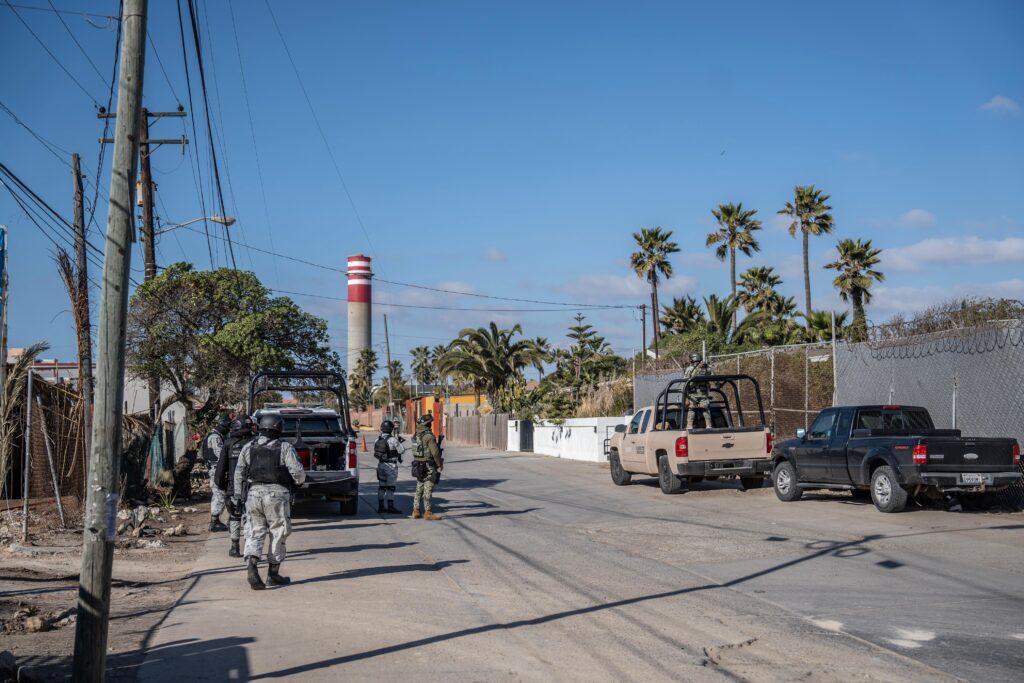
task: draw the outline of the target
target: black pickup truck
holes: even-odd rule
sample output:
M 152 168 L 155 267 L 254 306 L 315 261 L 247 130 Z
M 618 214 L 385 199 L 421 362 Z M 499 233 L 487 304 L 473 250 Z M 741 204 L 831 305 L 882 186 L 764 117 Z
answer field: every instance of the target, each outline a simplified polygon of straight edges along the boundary
M 828 408 L 819 413 L 807 431 L 797 430 L 797 438 L 776 444 L 773 455 L 774 488 L 778 499 L 788 502 L 798 500 L 805 489 L 827 489 L 850 490 L 855 497 L 872 500 L 880 512 L 896 512 L 904 509 L 910 496 L 922 494 L 937 498 L 948 492 L 982 492 L 1002 489 L 1021 479 L 1019 444 L 1013 438 L 963 438 L 959 430 L 936 430 L 927 410 L 920 407 L 875 405 Z

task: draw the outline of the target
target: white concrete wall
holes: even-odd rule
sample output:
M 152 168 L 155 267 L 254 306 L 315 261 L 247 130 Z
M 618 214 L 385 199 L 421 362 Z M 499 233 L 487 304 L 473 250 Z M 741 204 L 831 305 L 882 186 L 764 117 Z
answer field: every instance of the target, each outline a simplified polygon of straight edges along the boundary
M 616 425 L 628 423 L 628 417 L 567 418 L 562 424 L 543 423 L 539 422 L 534 424 L 534 453 L 569 459 L 593 462 L 603 462 L 605 458 L 604 453 L 604 440 L 611 437 Z M 509 447 L 513 443 L 510 432 Z
M 519 452 L 520 448 L 519 421 L 513 420 L 509 420 L 507 424 L 507 452 Z

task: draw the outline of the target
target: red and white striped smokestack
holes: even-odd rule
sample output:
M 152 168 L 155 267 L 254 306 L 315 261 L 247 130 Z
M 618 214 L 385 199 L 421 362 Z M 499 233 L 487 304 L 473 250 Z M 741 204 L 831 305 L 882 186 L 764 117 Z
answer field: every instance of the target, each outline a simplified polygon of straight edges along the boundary
M 371 325 L 372 305 L 371 297 L 372 287 L 372 279 L 371 258 L 364 255 L 354 255 L 347 258 L 348 297 L 348 340 L 347 367 L 350 375 L 355 368 L 360 352 L 371 347 L 372 329 Z

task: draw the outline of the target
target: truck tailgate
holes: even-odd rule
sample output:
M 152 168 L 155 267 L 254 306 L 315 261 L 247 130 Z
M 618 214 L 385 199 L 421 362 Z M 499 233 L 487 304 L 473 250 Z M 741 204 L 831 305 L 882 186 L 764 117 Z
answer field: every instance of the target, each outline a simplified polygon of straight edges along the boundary
M 955 438 L 929 437 L 923 440 L 928 450 L 927 470 L 934 472 L 985 472 L 1008 471 L 1014 469 L 1013 460 L 1014 439 L 996 438 Z
M 691 461 L 708 460 L 730 460 L 768 458 L 766 435 L 765 430 L 749 431 L 751 430 L 737 431 L 714 430 L 716 431 L 697 431 L 688 433 L 688 443 L 689 457 Z

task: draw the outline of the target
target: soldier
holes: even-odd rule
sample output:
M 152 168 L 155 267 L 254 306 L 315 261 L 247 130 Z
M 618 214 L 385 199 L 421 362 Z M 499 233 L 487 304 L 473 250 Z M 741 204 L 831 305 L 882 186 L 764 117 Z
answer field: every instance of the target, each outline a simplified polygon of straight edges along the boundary
M 225 456 L 219 459 L 215 469 L 215 482 L 218 488 L 224 491 L 228 500 L 229 526 L 231 545 L 228 553 L 229 557 L 241 557 L 240 542 L 245 500 L 241 493 L 235 496 L 234 476 L 242 449 L 248 443 L 255 438 L 255 423 L 250 416 L 241 415 L 232 422 L 230 434 L 224 445 Z M 241 504 L 235 504 L 241 498 Z
M 248 566 L 247 579 L 252 590 L 261 590 L 266 587 L 258 572 L 258 563 L 263 551 L 264 542 L 269 532 L 270 544 L 267 554 L 269 566 L 267 584 L 274 586 L 288 585 L 290 578 L 279 575 L 280 567 L 286 555 L 285 541 L 291 530 L 290 515 L 290 487 L 302 485 L 306 477 L 293 445 L 280 439 L 283 425 L 282 417 L 275 414 L 266 414 L 259 418 L 259 436 L 245 445 L 240 454 L 234 477 L 235 505 L 241 505 L 241 493 L 247 489 L 246 508 L 248 523 L 244 553 Z
M 217 486 L 215 479 L 215 472 L 216 466 L 224 450 L 224 440 L 229 433 L 232 421 L 228 416 L 223 414 L 218 416 L 212 430 L 207 434 L 202 443 L 202 456 L 208 467 L 211 493 L 211 502 L 210 506 L 211 520 L 209 527 L 209 532 L 227 531 L 228 527 L 220 521 L 220 516 L 226 505 L 225 491 Z
M 434 487 L 439 480 L 439 474 L 443 469 L 443 462 L 439 445 L 432 432 L 433 416 L 428 413 L 417 420 L 416 425 L 414 459 L 412 466 L 412 473 L 417 482 L 413 504 L 412 519 L 422 518 L 429 520 L 437 520 L 442 518 L 431 511 L 432 494 Z M 420 504 L 421 498 L 423 503 L 423 514 L 420 513 Z
M 712 422 L 710 408 L 710 399 L 708 383 L 694 383 L 689 386 L 687 401 L 687 416 L 686 427 L 688 431 L 694 429 L 696 413 L 699 409 L 703 414 L 705 428 L 712 428 Z M 711 371 L 707 364 L 703 361 L 701 355 L 696 353 L 691 353 L 689 357 L 690 363 L 684 372 L 684 379 L 689 379 L 712 375 Z
M 402 456 L 406 450 L 401 438 L 393 435 L 394 425 L 392 421 L 386 419 L 381 426 L 381 433 L 374 445 L 374 454 L 379 462 L 377 467 L 378 489 L 378 513 L 403 514 L 394 504 L 394 498 L 397 484 L 398 466 L 402 461 Z M 385 509 L 385 499 L 387 505 Z

